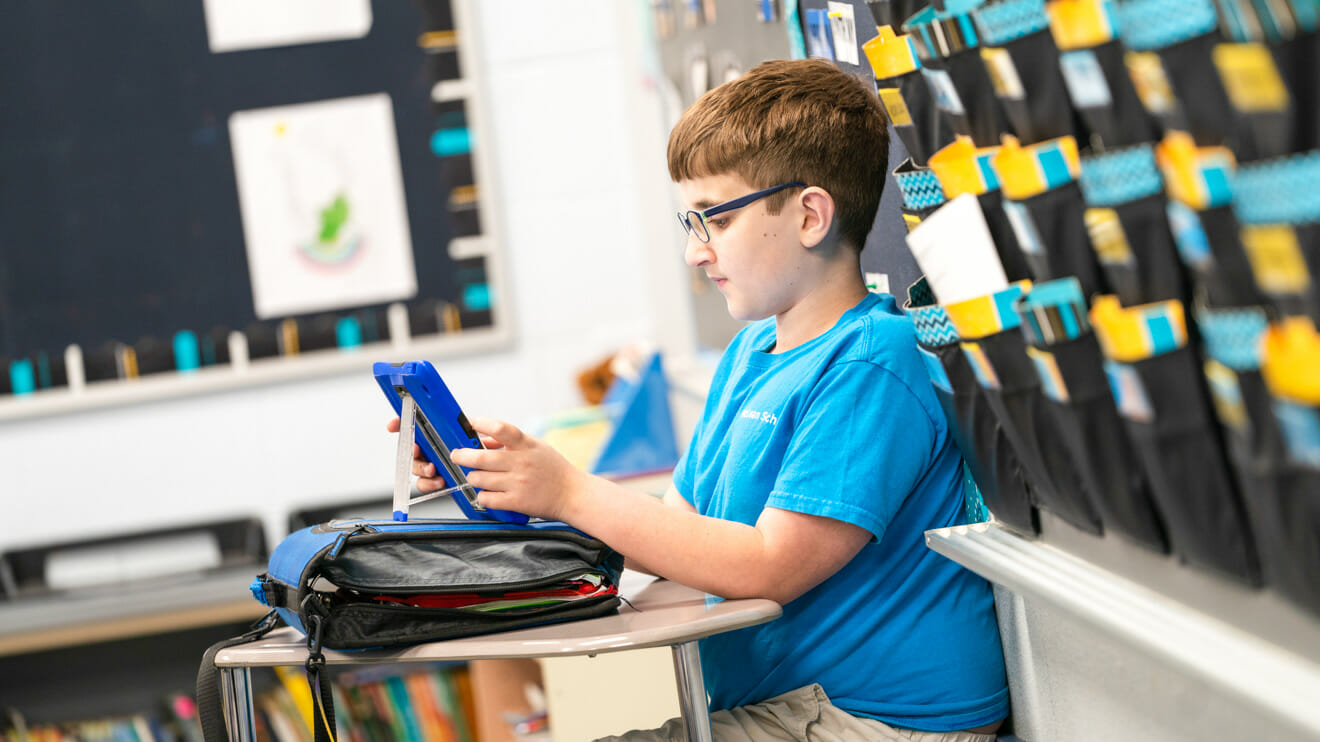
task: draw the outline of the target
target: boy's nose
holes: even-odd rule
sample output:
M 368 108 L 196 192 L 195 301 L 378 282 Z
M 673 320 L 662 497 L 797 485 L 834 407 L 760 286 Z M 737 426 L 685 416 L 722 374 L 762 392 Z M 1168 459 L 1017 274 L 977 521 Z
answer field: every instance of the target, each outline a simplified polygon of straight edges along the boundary
M 686 240 L 684 255 L 684 259 L 686 264 L 692 267 L 698 267 L 714 261 L 714 253 L 709 243 L 700 241 L 694 234 L 688 234 Z

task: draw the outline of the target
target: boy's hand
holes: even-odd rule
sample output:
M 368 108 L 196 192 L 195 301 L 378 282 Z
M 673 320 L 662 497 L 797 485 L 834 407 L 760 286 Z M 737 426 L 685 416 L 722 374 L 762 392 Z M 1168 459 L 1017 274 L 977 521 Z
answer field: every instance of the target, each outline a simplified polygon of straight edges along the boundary
M 418 445 L 413 443 L 413 453 L 412 474 L 418 477 L 417 484 L 418 491 L 424 494 L 445 488 L 449 485 L 442 477 L 437 476 L 436 467 L 426 459 Z M 401 418 L 395 417 L 387 423 L 387 432 L 398 434 L 401 424 Z M 498 448 L 502 445 L 486 436 L 481 436 L 482 442 L 487 448 Z
M 469 418 L 469 423 L 480 434 L 488 450 L 470 449 L 456 449 L 451 453 L 455 463 L 472 470 L 468 475 L 469 482 L 484 491 L 478 494 L 480 503 L 487 508 L 514 511 L 553 520 L 563 520 L 571 510 L 575 496 L 587 487 L 586 475 L 550 446 L 510 424 L 489 418 Z

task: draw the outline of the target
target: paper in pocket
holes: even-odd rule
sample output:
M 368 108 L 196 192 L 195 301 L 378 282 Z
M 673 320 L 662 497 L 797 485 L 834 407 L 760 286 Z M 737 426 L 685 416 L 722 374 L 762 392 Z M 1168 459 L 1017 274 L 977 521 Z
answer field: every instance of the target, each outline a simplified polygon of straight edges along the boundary
M 965 194 L 975 195 L 981 207 L 982 214 L 998 255 L 1005 275 L 1009 281 L 1027 280 L 1032 276 L 1029 265 L 1006 214 L 1003 209 L 1003 197 L 998 178 L 993 166 L 993 159 L 999 151 L 999 147 L 977 148 L 968 137 L 959 137 L 929 158 L 929 167 L 936 175 L 946 199 L 953 199 Z

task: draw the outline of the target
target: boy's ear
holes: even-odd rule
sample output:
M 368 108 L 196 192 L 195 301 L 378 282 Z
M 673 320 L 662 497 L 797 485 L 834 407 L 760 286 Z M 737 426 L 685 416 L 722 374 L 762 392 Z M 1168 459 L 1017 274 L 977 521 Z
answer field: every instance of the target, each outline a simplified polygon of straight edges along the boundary
M 803 190 L 797 198 L 802 210 L 800 232 L 801 244 L 808 248 L 814 248 L 825 240 L 834 224 L 835 204 L 828 192 L 818 186 L 810 186 Z

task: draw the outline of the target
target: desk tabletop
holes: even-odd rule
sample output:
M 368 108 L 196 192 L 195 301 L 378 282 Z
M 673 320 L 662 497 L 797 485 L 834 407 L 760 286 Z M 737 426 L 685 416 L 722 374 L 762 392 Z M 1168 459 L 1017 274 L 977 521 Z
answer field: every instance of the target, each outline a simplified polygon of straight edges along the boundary
M 682 585 L 625 572 L 620 591 L 632 605 L 623 604 L 616 615 L 385 650 L 324 651 L 327 664 L 370 664 L 417 661 L 482 659 L 587 655 L 632 649 L 675 645 L 720 633 L 769 621 L 781 615 L 781 606 L 767 599 L 722 600 Z M 256 641 L 219 651 L 214 661 L 218 667 L 240 667 L 302 665 L 307 655 L 305 638 L 297 631 L 285 626 Z

